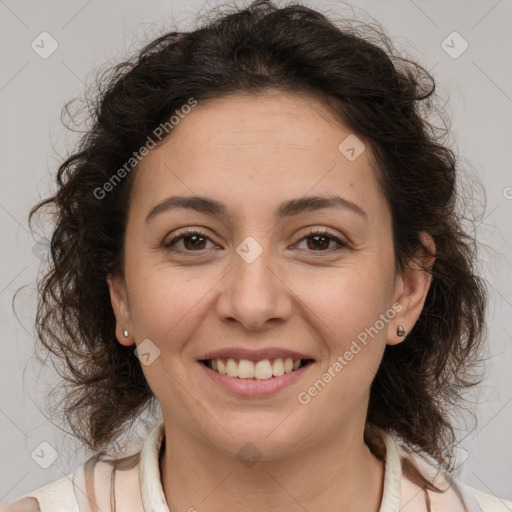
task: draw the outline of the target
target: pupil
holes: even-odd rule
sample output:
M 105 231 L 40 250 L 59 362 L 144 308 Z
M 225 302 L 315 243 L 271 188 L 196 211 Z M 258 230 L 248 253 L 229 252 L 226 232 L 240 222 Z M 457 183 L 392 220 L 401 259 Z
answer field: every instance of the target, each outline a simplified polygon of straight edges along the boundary
M 189 243 L 192 239 L 194 240 L 192 243 L 192 247 L 197 248 L 199 247 L 201 243 L 204 243 L 204 238 L 200 235 L 193 235 L 186 237 L 186 239 Z M 203 242 L 199 241 L 197 240 L 203 240 Z
M 313 248 L 328 248 L 326 247 L 325 246 L 325 241 L 327 241 L 327 247 L 329 243 L 329 242 L 327 237 L 323 235 L 316 235 L 309 238 L 316 241 L 313 244 Z M 320 245 L 316 243 L 319 239 L 323 239 L 324 243 L 320 243 Z

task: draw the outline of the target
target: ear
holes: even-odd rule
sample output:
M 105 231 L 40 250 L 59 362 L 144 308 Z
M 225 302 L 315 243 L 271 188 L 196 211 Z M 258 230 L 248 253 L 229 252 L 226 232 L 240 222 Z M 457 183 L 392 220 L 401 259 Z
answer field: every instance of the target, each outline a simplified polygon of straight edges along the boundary
M 119 275 L 109 275 L 107 278 L 107 282 L 109 289 L 112 307 L 116 318 L 116 337 L 120 344 L 127 346 L 132 346 L 135 342 L 133 332 L 133 325 L 131 319 L 129 306 L 127 298 L 126 285 L 123 277 Z M 124 330 L 128 331 L 128 336 L 124 336 Z
M 403 307 L 400 311 L 394 318 L 394 323 L 388 333 L 387 345 L 395 345 L 405 340 L 405 336 L 399 336 L 396 332 L 398 325 L 402 325 L 407 334 L 411 331 L 420 315 L 430 287 L 432 276 L 427 270 L 431 270 L 435 260 L 435 244 L 431 236 L 426 231 L 419 234 L 421 241 L 428 251 L 421 245 L 402 274 L 397 275 L 395 282 L 395 299 L 393 303 L 397 302 Z

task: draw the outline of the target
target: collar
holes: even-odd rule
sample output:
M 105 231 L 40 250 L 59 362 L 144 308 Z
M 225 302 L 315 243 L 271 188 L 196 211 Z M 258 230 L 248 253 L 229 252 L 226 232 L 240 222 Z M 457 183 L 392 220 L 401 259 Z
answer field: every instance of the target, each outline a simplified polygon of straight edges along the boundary
M 164 494 L 161 479 L 159 464 L 160 451 L 165 432 L 164 422 L 160 422 L 151 432 L 144 443 L 140 456 L 139 474 L 142 500 L 145 512 L 170 512 Z M 401 485 L 401 466 L 399 453 L 395 442 L 390 434 L 382 430 L 380 430 L 386 448 L 383 496 L 379 512 L 399 512 Z

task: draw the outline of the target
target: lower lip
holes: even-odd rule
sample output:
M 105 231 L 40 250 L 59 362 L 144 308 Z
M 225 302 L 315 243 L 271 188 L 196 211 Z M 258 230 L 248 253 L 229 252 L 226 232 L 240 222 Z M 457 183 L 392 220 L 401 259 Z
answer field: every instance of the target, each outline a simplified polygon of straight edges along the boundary
M 267 380 L 249 379 L 244 379 L 223 375 L 211 369 L 203 363 L 199 362 L 200 365 L 209 377 L 220 386 L 238 396 L 252 397 L 269 396 L 294 383 L 302 377 L 310 368 L 315 363 L 310 363 L 296 370 L 278 377 L 273 377 Z

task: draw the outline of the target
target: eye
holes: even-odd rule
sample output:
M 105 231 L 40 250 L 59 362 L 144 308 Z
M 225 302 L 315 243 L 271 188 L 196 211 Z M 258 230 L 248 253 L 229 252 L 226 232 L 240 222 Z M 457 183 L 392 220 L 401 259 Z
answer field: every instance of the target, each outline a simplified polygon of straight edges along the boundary
M 329 244 L 334 241 L 338 246 L 337 250 L 341 248 L 345 248 L 349 246 L 348 245 L 332 234 L 326 230 L 316 229 L 312 229 L 306 236 L 302 238 L 300 242 L 305 241 L 309 250 L 317 252 L 328 252 L 325 250 L 329 249 Z M 311 241 L 311 243 L 307 242 Z
M 171 240 L 163 243 L 163 248 L 170 250 L 175 250 L 172 248 L 178 244 L 176 243 L 182 241 L 184 247 L 178 249 L 178 251 L 189 252 L 198 252 L 206 248 L 205 244 L 207 240 L 211 242 L 210 238 L 202 231 L 198 229 L 194 229 L 182 233 L 177 236 Z
M 164 248 L 171 251 L 184 252 L 200 252 L 207 249 L 206 245 L 209 240 L 215 246 L 206 233 L 198 229 L 194 229 L 181 233 L 169 241 L 162 244 Z M 316 229 L 312 229 L 306 236 L 301 239 L 298 245 L 305 240 L 307 245 L 307 250 L 318 252 L 327 252 L 329 246 L 333 241 L 339 247 L 335 250 L 348 247 L 347 244 L 326 230 Z M 183 242 L 182 248 L 173 249 L 177 246 L 178 242 Z

